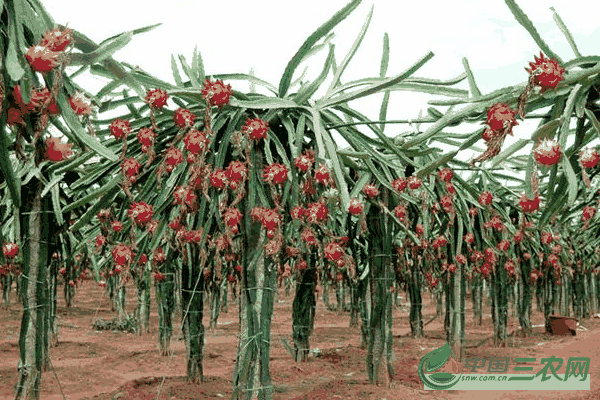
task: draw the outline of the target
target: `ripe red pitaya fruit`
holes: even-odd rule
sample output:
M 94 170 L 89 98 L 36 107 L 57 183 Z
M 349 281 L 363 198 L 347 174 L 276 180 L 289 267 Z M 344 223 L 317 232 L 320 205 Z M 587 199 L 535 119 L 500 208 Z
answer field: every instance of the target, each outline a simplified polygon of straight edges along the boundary
M 587 221 L 594 217 L 596 211 L 594 207 L 590 206 L 586 206 L 583 208 L 582 215 L 582 221 Z
M 441 169 L 438 173 L 439 178 L 444 182 L 450 183 L 452 179 L 454 174 L 452 170 L 448 168 Z
M 391 183 L 392 188 L 399 193 L 403 193 L 406 188 L 408 183 L 406 179 L 401 177 L 396 179 Z
M 600 156 L 595 148 L 585 148 L 580 154 L 579 161 L 582 167 L 587 168 L 593 168 L 597 165 L 600 160 Z
M 232 90 L 229 84 L 224 84 L 223 80 L 217 80 L 215 83 L 206 78 L 204 87 L 201 92 L 204 98 L 210 106 L 216 106 L 221 107 L 226 104 L 229 104 L 231 94 Z
M 129 133 L 131 133 L 131 128 L 129 120 L 115 119 L 110 123 L 109 127 L 112 135 L 117 139 L 122 139 L 126 140 Z
M 531 213 L 539 209 L 540 204 L 540 200 L 539 196 L 536 196 L 532 199 L 528 198 L 525 194 L 523 194 L 520 199 L 519 204 L 521 208 L 524 213 Z
M 364 205 L 357 199 L 351 199 L 350 202 L 348 211 L 352 214 L 354 215 L 358 215 L 362 213 L 364 209 Z
M 241 129 L 242 133 L 246 134 L 251 140 L 258 141 L 266 138 L 269 127 L 268 123 L 259 118 L 251 119 L 248 118 L 245 124 Z
M 526 71 L 534 76 L 533 83 L 541 88 L 542 93 L 549 89 L 554 89 L 563 78 L 565 71 L 565 69 L 558 64 L 558 62 L 553 59 L 545 58 L 543 53 L 540 51 L 540 57 L 534 56 L 535 62 L 530 62 L 530 68 L 525 68 Z
M 153 109 L 161 109 L 165 106 L 167 102 L 168 96 L 167 92 L 161 89 L 151 89 L 153 90 L 148 90 L 147 94 L 145 98 L 146 103 Z
M 193 126 L 196 116 L 188 109 L 178 108 L 175 112 L 173 119 L 176 125 L 181 128 L 185 128 L 187 126 Z
M 362 192 L 370 199 L 375 197 L 379 195 L 379 191 L 375 185 L 371 184 L 365 184 L 362 189 Z
M 559 144 L 554 140 L 550 140 L 546 139 L 546 140 L 541 141 L 533 152 L 535 160 L 538 164 L 546 166 L 550 166 L 554 165 L 560 161 L 562 155 L 562 151 Z
M 58 64 L 58 58 L 61 53 L 50 50 L 47 46 L 34 45 L 30 47 L 26 54 L 26 58 L 32 70 L 43 73 L 52 71 Z
M 508 132 L 512 134 L 512 127 L 519 124 L 518 123 L 515 118 L 516 110 L 512 110 L 506 103 L 497 103 L 488 108 L 486 125 L 487 124 L 493 132 L 502 132 L 506 128 L 510 129 Z
M 480 195 L 478 199 L 479 204 L 481 204 L 483 206 L 488 206 L 492 204 L 493 200 L 493 196 L 491 192 L 487 191 L 483 191 Z
M 421 179 L 415 176 L 411 176 L 408 180 L 408 187 L 411 189 L 415 190 L 421 187 L 422 183 Z

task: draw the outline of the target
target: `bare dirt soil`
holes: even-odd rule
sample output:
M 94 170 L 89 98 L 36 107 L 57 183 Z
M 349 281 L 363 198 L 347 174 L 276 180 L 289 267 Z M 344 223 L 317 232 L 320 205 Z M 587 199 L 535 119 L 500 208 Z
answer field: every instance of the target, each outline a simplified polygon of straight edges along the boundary
M 366 351 L 360 348 L 359 328 L 349 328 L 349 313 L 328 311 L 322 302 L 318 301 L 314 332 L 311 338 L 311 348 L 321 349 L 321 357 L 311 356 L 306 363 L 294 363 L 282 343 L 281 335 L 291 342 L 292 297 L 287 298 L 281 290 L 279 299 L 276 303 L 272 327 L 271 356 L 271 370 L 276 400 L 357 399 L 373 400 L 412 399 L 600 399 L 600 319 L 581 320 L 582 330 L 577 330 L 577 336 L 550 336 L 543 333 L 543 317 L 536 311 L 533 316 L 534 334 L 527 338 L 511 337 L 507 348 L 494 348 L 491 340 L 474 347 L 492 335 L 492 320 L 487 314 L 482 327 L 475 325 L 469 303 L 467 311 L 466 355 L 484 358 L 495 356 L 510 357 L 509 373 L 513 373 L 514 357 L 566 357 L 581 356 L 590 357 L 591 390 L 578 392 L 516 391 L 492 392 L 458 391 L 425 391 L 417 375 L 417 366 L 422 356 L 444 344 L 443 318 L 439 317 L 426 326 L 426 338 L 411 339 L 407 306 L 399 307 L 394 313 L 395 378 L 391 389 L 368 384 L 365 368 Z M 205 381 L 199 385 L 185 381 L 185 343 L 175 337 L 180 331 L 180 323 L 174 325 L 173 356 L 159 356 L 157 339 L 158 319 L 154 297 L 151 318 L 151 333 L 138 335 L 132 333 L 93 330 L 93 318 L 110 319 L 114 317 L 106 292 L 90 280 L 80 286 L 71 309 L 67 311 L 63 298 L 59 298 L 59 344 L 50 351 L 52 367 L 43 374 L 41 398 L 46 400 L 59 399 L 87 399 L 91 400 L 134 399 L 231 399 L 233 369 L 237 344 L 238 322 L 237 306 L 230 302 L 229 312 L 221 314 L 217 328 L 212 332 L 207 329 L 204 362 Z M 0 306 L 0 399 L 12 399 L 17 378 L 18 349 L 21 309 L 13 291 L 10 306 Z M 435 305 L 431 303 L 429 295 L 425 295 L 424 321 L 428 321 L 435 316 Z M 127 311 L 132 313 L 136 301 L 134 288 L 129 287 Z M 511 314 L 508 331 L 518 330 L 517 320 Z M 209 321 L 205 312 L 205 327 Z M 173 320 L 180 321 L 177 313 Z

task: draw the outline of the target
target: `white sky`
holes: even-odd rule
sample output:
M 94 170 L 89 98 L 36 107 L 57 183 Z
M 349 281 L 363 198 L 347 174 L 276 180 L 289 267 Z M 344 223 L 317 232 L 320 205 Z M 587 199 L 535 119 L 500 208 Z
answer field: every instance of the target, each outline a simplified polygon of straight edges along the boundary
M 104 0 L 92 9 L 83 7 L 80 0 L 44 1 L 45 7 L 57 23 L 62 23 L 81 31 L 97 42 L 118 33 L 161 22 L 164 24 L 150 32 L 136 36 L 130 44 L 114 55 L 116 59 L 140 66 L 158 78 L 174 83 L 170 65 L 171 54 L 183 54 L 191 63 L 191 54 L 196 44 L 201 53 L 207 75 L 221 73 L 248 72 L 252 67 L 256 76 L 277 86 L 287 63 L 308 36 L 349 1 L 345 0 L 306 0 L 299 2 L 276 0 L 229 1 L 211 2 L 187 0 Z M 342 77 L 342 83 L 359 78 L 378 76 L 384 31 L 389 34 L 391 47 L 388 77 L 402 72 L 431 50 L 435 55 L 415 76 L 442 79 L 453 78 L 463 73 L 462 57 L 467 57 L 479 88 L 485 94 L 502 87 L 527 81 L 525 68 L 540 51 L 525 29 L 516 21 L 504 1 L 455 0 L 449 1 L 406 1 L 374 0 L 363 2 L 349 17 L 335 28 L 336 60 L 339 64 L 353 43 L 373 4 L 374 12 L 369 30 L 355 57 Z M 583 56 L 600 54 L 600 3 L 588 0 L 552 1 L 517 0 L 518 4 L 530 18 L 544 40 L 565 62 L 574 58 L 574 54 L 553 19 L 552 5 L 570 30 Z M 388 119 L 416 118 L 420 109 L 426 110 L 431 95 L 396 92 L 391 95 Z M 382 95 L 376 95 L 351 104 L 373 119 L 377 119 Z M 325 51 L 304 64 L 309 68 L 307 77 L 312 80 L 320 71 L 326 55 Z M 538 122 L 521 124 L 513 129 L 516 137 L 528 138 Z M 385 133 L 392 136 L 410 129 L 405 125 L 389 125 Z M 99 88 L 106 81 L 95 76 Z M 297 78 L 304 68 L 303 64 L 297 71 Z M 461 88 L 469 89 L 466 80 Z

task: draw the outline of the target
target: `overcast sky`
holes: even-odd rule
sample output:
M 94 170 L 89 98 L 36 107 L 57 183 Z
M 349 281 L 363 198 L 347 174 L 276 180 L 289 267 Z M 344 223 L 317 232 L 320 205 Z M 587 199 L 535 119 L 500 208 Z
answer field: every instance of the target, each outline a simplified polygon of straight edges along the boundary
M 188 0 L 103 0 L 91 9 L 83 6 L 80 0 L 43 1 L 47 10 L 57 22 L 79 30 L 97 42 L 118 33 L 161 22 L 163 25 L 150 32 L 136 36 L 130 44 L 114 55 L 116 59 L 140 66 L 158 78 L 174 83 L 170 65 L 171 54 L 183 54 L 189 60 L 196 44 L 201 53 L 207 74 L 247 72 L 252 68 L 256 76 L 277 86 L 287 63 L 308 36 L 346 4 L 348 0 L 306 0 L 299 2 L 276 0 L 229 1 L 211 2 Z M 463 74 L 462 58 L 467 57 L 482 94 L 507 86 L 527 81 L 527 73 L 523 70 L 540 50 L 527 32 L 515 19 L 504 1 L 455 0 L 451 1 L 405 1 L 373 0 L 364 2 L 335 29 L 336 36 L 333 40 L 338 64 L 356 39 L 372 5 L 374 12 L 369 30 L 357 54 L 342 77 L 342 82 L 360 78 L 378 76 L 384 32 L 389 34 L 391 47 L 388 77 L 402 72 L 430 51 L 436 55 L 413 76 L 447 79 Z M 588 0 L 552 1 L 517 0 L 518 4 L 530 18 L 547 44 L 565 61 L 573 59 L 574 54 L 553 19 L 552 5 L 573 35 L 581 53 L 585 55 L 600 55 L 600 3 Z M 391 97 L 388 119 L 416 118 L 420 109 L 426 109 L 431 95 L 419 95 L 406 92 L 394 92 Z M 377 119 L 382 95 L 377 95 L 351 104 L 373 119 Z M 306 63 L 309 79 L 319 74 L 326 54 L 324 52 Z M 515 138 L 528 137 L 537 124 L 522 123 L 514 128 Z M 410 128 L 393 124 L 386 129 L 386 133 L 393 136 Z M 93 78 L 102 87 L 103 78 Z M 302 73 L 304 65 L 296 72 Z

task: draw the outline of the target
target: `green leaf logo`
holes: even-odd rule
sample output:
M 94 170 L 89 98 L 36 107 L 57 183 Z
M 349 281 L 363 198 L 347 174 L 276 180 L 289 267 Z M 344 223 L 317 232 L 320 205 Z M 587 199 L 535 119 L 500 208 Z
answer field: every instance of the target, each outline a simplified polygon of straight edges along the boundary
M 445 345 L 440 348 L 436 349 L 429 353 L 423 358 L 426 359 L 425 368 L 425 372 L 428 373 L 434 372 L 442 367 L 450 357 L 451 353 L 451 349 L 447 342 Z
M 462 374 L 457 375 L 446 372 L 439 372 L 426 376 L 425 373 L 429 374 L 438 370 L 444 366 L 452 354 L 452 350 L 447 342 L 445 345 L 426 354 L 421 360 L 418 367 L 418 374 L 422 382 L 431 389 L 440 390 L 447 390 L 456 384 L 460 379 Z

